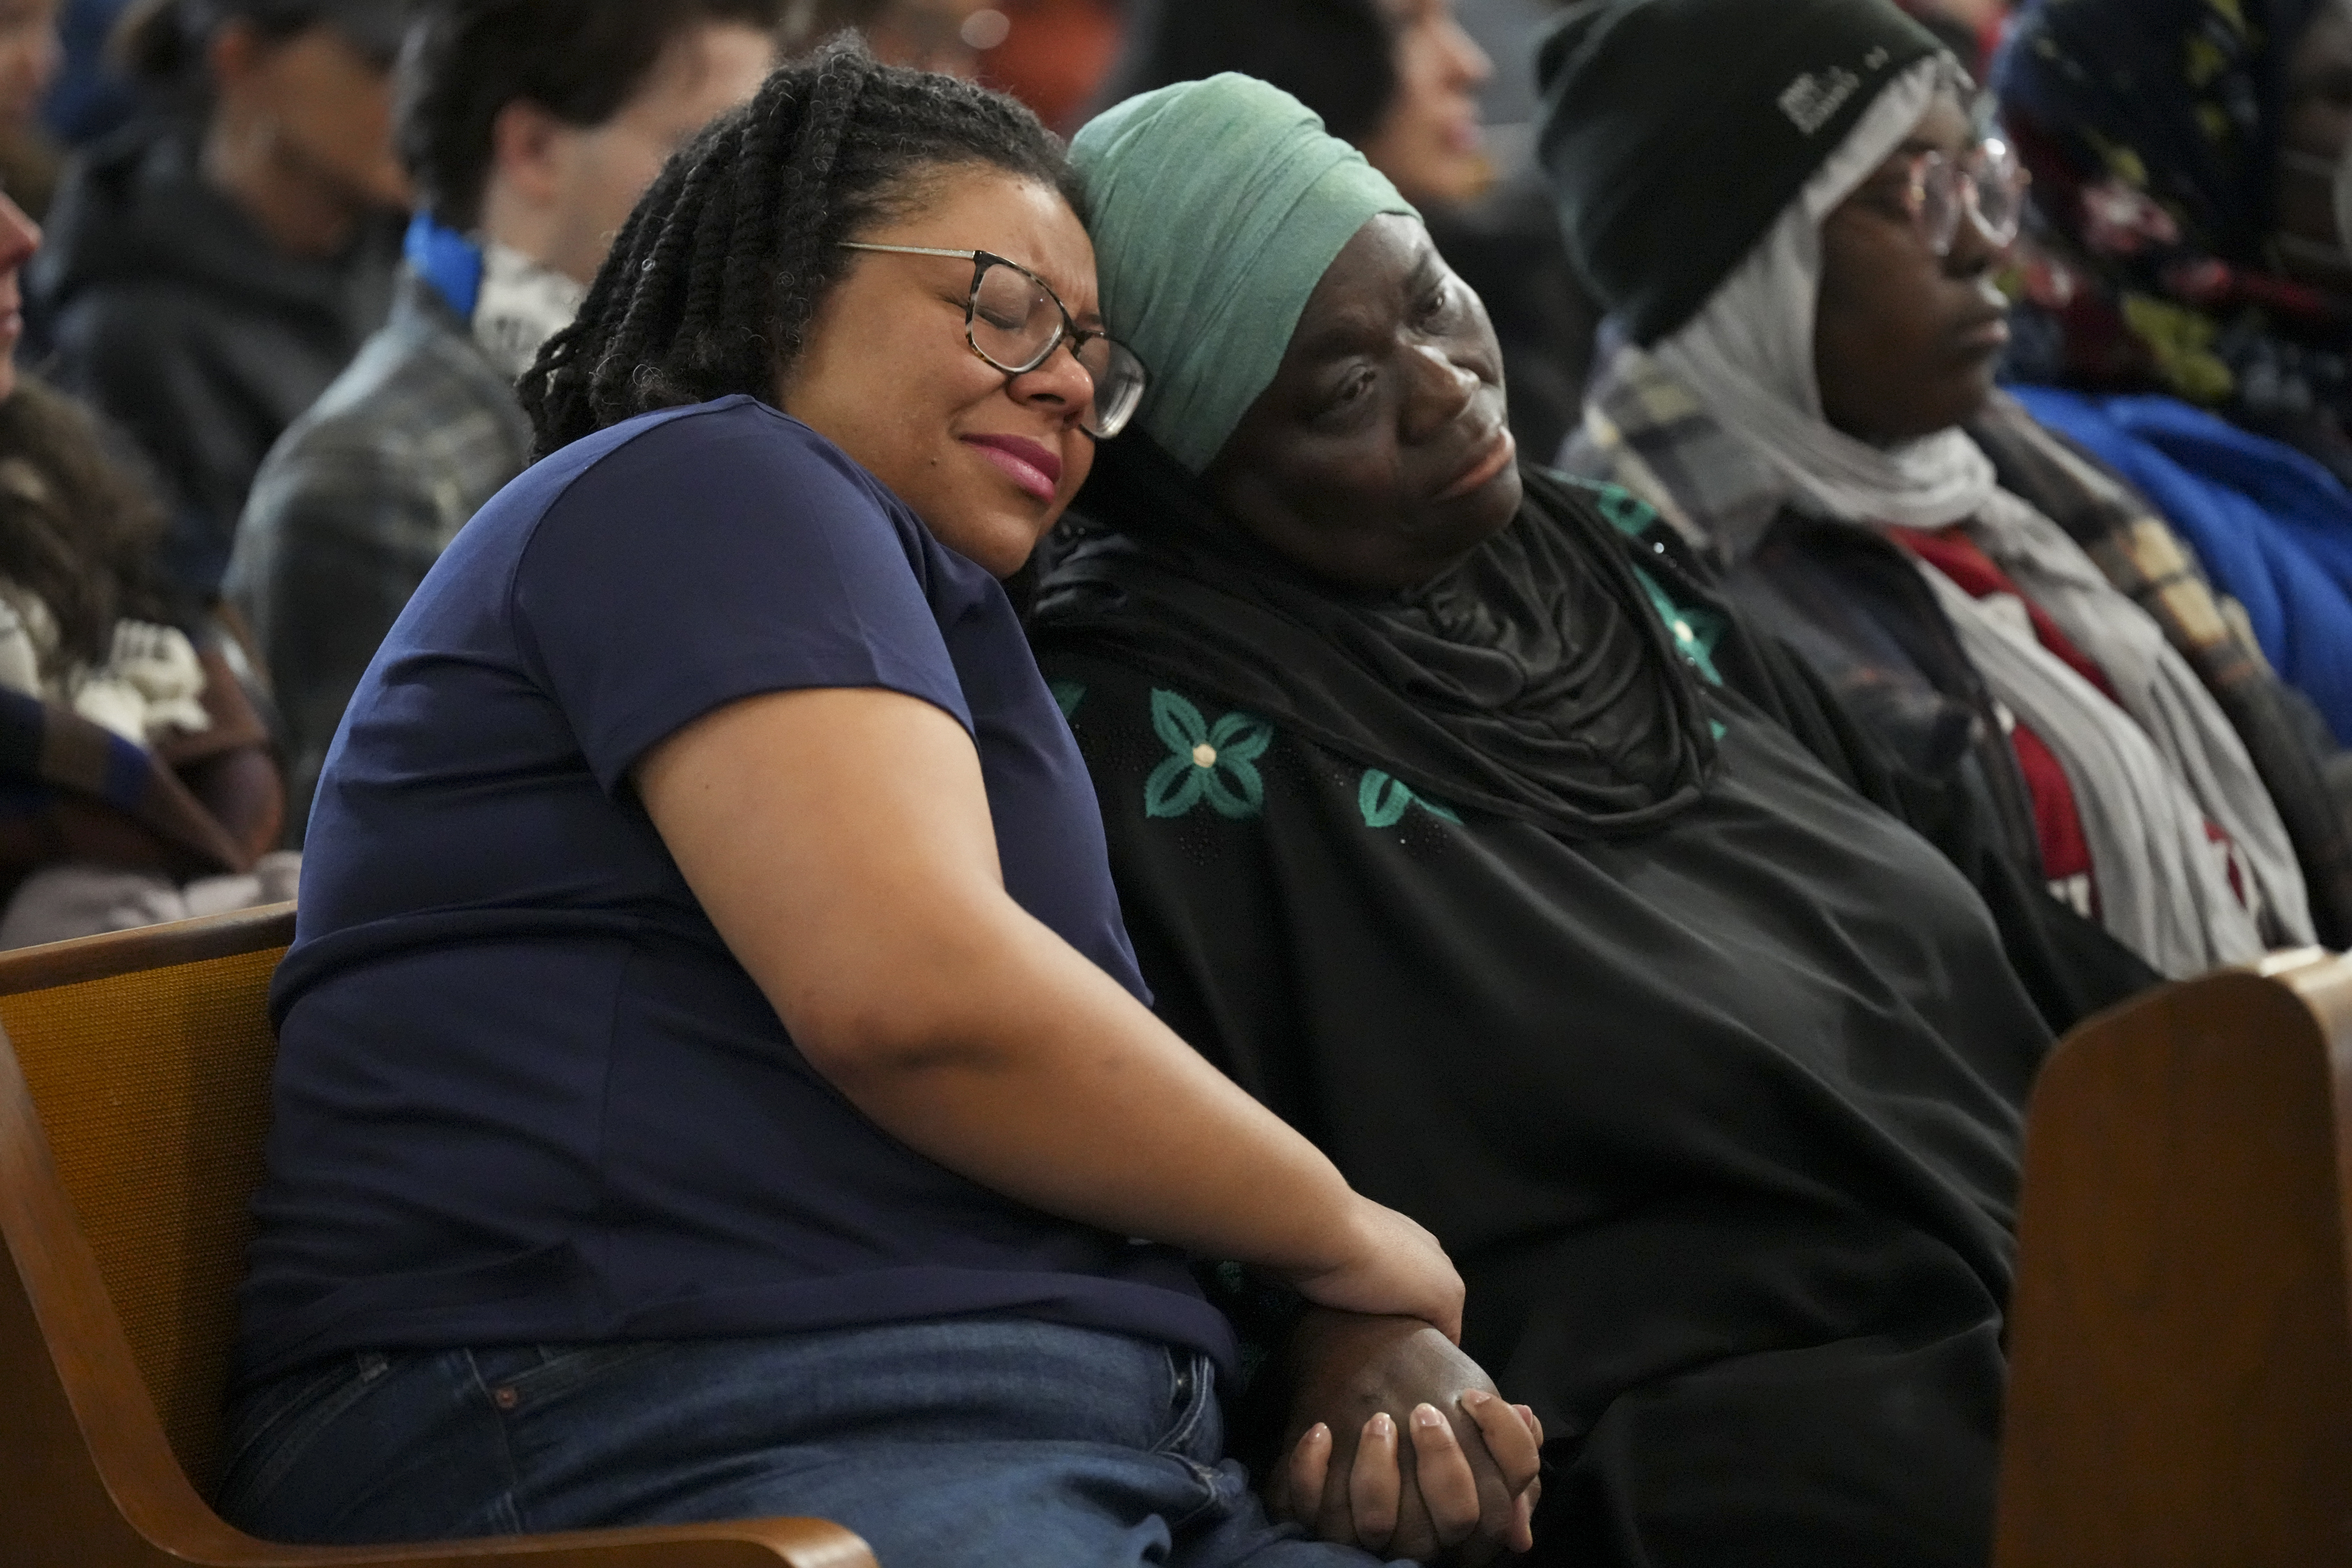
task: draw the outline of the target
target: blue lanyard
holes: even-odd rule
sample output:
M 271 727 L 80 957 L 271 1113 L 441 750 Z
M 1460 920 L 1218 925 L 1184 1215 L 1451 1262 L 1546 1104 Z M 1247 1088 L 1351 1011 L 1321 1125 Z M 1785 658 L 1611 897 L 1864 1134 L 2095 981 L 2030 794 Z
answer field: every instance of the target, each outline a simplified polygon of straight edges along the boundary
M 417 213 L 407 230 L 404 247 L 405 259 L 417 275 L 436 289 L 462 321 L 471 322 L 478 299 L 484 269 L 482 248 L 467 237 L 440 225 L 425 212 Z

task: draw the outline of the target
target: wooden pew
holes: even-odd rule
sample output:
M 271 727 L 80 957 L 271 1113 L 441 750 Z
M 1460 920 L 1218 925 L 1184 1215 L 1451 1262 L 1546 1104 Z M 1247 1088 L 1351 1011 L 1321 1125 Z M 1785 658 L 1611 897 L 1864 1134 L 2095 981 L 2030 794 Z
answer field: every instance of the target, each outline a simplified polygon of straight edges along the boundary
M 315 1548 L 264 1544 L 230 1529 L 203 1500 L 221 1465 L 221 1405 L 245 1246 L 252 1232 L 246 1204 L 259 1176 L 274 1045 L 264 1005 L 269 977 L 293 931 L 290 904 L 0 955 L 0 1237 L 9 1267 L 0 1269 L 0 1568 L 875 1568 L 859 1538 L 824 1521 L 783 1520 L 610 1531 L 394 1548 Z
M 2352 962 L 2312 952 L 2171 987 L 2084 1025 L 2060 1047 L 2035 1094 L 2029 1129 L 1995 1568 L 2352 1567 Z M 382 1550 L 269 1547 L 232 1531 L 200 1500 L 217 1461 L 218 1383 L 245 1223 L 241 1197 L 257 1170 L 266 1048 L 254 1035 L 268 970 L 291 932 L 289 910 L 235 915 L 0 957 L 0 1568 L 152 1568 L 528 1563 L 546 1568 L 871 1568 L 856 1538 L 819 1521 L 783 1521 Z
M 2352 963 L 2315 950 L 2173 986 L 2086 1023 L 2066 1038 L 2038 1085 L 2029 1120 L 1995 1568 L 2320 1568 L 2352 1563 L 2352 1295 L 2347 1295 L 2347 1238 L 2352 1199 Z

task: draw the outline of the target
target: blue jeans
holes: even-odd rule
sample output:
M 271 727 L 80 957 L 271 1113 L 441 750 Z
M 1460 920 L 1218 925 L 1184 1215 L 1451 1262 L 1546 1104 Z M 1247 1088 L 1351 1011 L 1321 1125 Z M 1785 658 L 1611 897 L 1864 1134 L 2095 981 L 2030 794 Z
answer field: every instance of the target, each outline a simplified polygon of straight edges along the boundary
M 866 1328 L 766 1339 L 359 1353 L 291 1373 L 248 1392 L 231 1411 L 231 1460 L 219 1501 L 224 1517 L 254 1535 L 288 1542 L 387 1543 L 599 1527 L 793 1515 L 830 1518 L 864 1536 L 886 1568 L 966 1563 L 1084 1568 L 1163 1563 L 1177 1568 L 1369 1568 L 1374 1559 L 1268 1521 L 1237 1463 L 1223 1458 L 1213 1368 L 1203 1355 L 1125 1336 L 1031 1321 L 992 1318 Z

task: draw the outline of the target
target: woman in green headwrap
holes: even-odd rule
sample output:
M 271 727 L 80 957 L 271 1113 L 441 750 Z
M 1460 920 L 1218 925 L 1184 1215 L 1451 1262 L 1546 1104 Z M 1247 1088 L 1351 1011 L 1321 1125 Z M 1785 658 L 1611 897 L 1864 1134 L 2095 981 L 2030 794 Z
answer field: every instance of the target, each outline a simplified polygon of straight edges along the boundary
M 2056 1026 L 2147 983 L 2147 969 L 1986 855 L 1958 808 L 1892 774 L 1800 666 L 1706 593 L 1674 538 L 1632 499 L 1515 463 L 1492 330 L 1392 189 L 1283 93 L 1223 76 L 1131 99 L 1078 135 L 1108 324 L 1153 371 L 1135 427 L 1103 447 L 1040 594 L 1033 638 L 1095 779 L 1126 920 L 1164 1019 L 1329 1153 L 1353 1182 L 1438 1233 L 1469 1285 L 1464 1344 L 1549 1432 L 1536 1560 L 1630 1564 L 1981 1565 L 1987 1553 L 2022 1101 Z M 1348 1482 L 1319 1436 L 1290 1465 L 1288 1506 L 1345 1533 Z M 1384 1347 L 1366 1342 L 1355 1381 L 1415 1396 Z

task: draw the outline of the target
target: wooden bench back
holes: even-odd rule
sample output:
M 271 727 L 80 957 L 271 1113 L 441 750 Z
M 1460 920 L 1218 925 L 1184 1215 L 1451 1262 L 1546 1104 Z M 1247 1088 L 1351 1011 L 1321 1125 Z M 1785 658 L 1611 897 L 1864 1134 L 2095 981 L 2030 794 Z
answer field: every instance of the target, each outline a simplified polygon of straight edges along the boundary
M 273 1046 L 264 1005 L 271 974 L 292 933 L 292 907 L 286 906 L 0 955 L 0 1568 L 876 1568 L 872 1555 L 852 1532 L 821 1520 L 770 1519 L 502 1537 L 414 1546 L 310 1547 L 261 1543 L 234 1531 L 202 1501 L 220 1461 L 222 1394 L 267 1121 Z
M 41 1121 L 57 1173 L 71 1203 L 172 1448 L 199 1493 L 208 1493 L 221 1465 L 222 1402 L 235 1321 L 235 1297 L 252 1229 L 247 1205 L 260 1177 L 275 1044 L 265 1006 L 270 977 L 291 936 L 292 906 L 0 956 L 0 1019 Z
M 1996 1559 L 1998 1568 L 2210 1568 L 2221 1563 L 2307 1568 L 2352 1563 L 2352 1303 L 2346 1260 L 2352 1117 L 2352 962 L 2310 952 L 2170 987 L 2083 1026 L 2063 1044 L 2037 1086 L 2028 1128 Z

